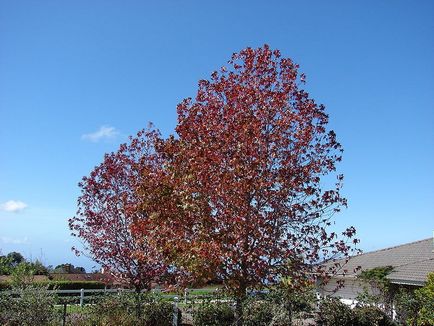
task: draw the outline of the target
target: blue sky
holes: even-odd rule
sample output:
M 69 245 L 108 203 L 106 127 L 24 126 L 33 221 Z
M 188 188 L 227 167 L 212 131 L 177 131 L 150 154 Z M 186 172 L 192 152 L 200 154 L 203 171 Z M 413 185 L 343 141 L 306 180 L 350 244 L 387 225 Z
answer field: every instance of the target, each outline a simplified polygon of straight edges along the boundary
M 364 251 L 431 237 L 434 227 L 434 1 L 133 1 L 0 1 L 0 248 L 2 252 L 19 251 L 29 258 L 42 258 L 44 263 L 55 265 L 66 262 L 90 268 L 94 264 L 85 258 L 76 258 L 69 249 L 74 243 L 67 226 L 67 219 L 75 214 L 79 180 L 101 161 L 104 153 L 115 150 L 121 142 L 151 121 L 166 135 L 172 133 L 176 124 L 176 104 L 185 97 L 194 96 L 198 81 L 226 63 L 232 53 L 248 46 L 256 47 L 267 43 L 298 63 L 307 75 L 306 88 L 317 101 L 325 104 L 330 117 L 331 125 L 345 149 L 340 171 L 345 175 L 345 191 L 350 207 L 336 218 L 338 227 L 355 225 Z

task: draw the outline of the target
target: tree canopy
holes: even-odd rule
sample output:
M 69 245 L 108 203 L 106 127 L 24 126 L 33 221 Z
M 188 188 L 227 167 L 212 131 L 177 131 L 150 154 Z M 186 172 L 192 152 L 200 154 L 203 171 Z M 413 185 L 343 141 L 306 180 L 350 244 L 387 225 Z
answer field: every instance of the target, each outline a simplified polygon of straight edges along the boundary
M 143 233 L 136 236 L 132 231 L 132 224 L 139 220 L 144 221 L 147 217 L 143 211 L 138 210 L 141 201 L 136 191 L 139 186 L 148 180 L 142 178 L 141 171 L 147 168 L 152 169 L 157 159 L 153 146 L 159 136 L 157 130 L 139 131 L 136 137 L 130 137 L 129 143 L 122 144 L 117 152 L 106 154 L 103 162 L 92 171 L 89 177 L 84 177 L 79 186 L 83 192 L 78 200 L 78 210 L 76 215 L 68 221 L 73 235 L 82 239 L 84 243 L 84 250 L 74 249 L 77 254 L 84 253 L 100 264 L 120 281 L 127 283 L 137 289 L 149 289 L 153 281 L 161 280 L 160 276 L 164 274 L 166 268 L 160 255 L 148 241 Z
M 208 80 L 200 80 L 196 98 L 187 98 L 178 105 L 177 135 L 162 139 L 157 131 L 142 132 L 128 144 L 122 145 L 118 152 L 106 155 L 104 162 L 79 184 L 82 189 L 77 215 L 71 221 L 71 230 L 86 242 L 88 251 L 94 259 L 121 275 L 134 275 L 136 282 L 147 282 L 166 269 L 176 273 L 178 285 L 183 280 L 193 281 L 216 278 L 222 281 L 225 288 L 242 301 L 247 289 L 272 285 L 284 278 L 294 286 L 333 271 L 333 267 L 326 271 L 320 262 L 336 257 L 348 256 L 353 248 L 355 229 L 351 226 L 340 234 L 329 230 L 334 215 L 348 204 L 341 194 L 343 176 L 336 171 L 336 164 L 341 161 L 343 150 L 334 132 L 327 127 L 329 119 L 324 106 L 317 104 L 303 88 L 305 76 L 298 71 L 299 65 L 265 45 L 257 49 L 247 48 L 233 55 L 228 66 L 212 73 Z

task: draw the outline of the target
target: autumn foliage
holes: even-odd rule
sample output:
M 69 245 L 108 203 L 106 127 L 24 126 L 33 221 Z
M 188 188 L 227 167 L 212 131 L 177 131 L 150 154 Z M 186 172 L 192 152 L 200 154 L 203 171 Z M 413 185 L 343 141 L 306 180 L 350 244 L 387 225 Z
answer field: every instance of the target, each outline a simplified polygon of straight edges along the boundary
M 347 204 L 340 192 L 344 177 L 336 172 L 336 164 L 341 160 L 342 150 L 334 132 L 328 129 L 328 117 L 323 106 L 316 103 L 302 87 L 306 77 L 299 73 L 297 64 L 266 45 L 258 49 L 247 48 L 233 55 L 228 66 L 212 73 L 210 79 L 200 81 L 196 97 L 183 100 L 177 107 L 178 116 L 177 135 L 164 140 L 156 136 L 141 138 L 123 146 L 118 153 L 107 155 L 102 165 L 80 184 L 84 193 L 79 200 L 79 212 L 70 224 L 77 234 L 88 243 L 91 255 L 107 266 L 129 272 L 122 263 L 131 259 L 142 266 L 143 272 L 136 273 L 138 279 L 152 279 L 167 266 L 185 281 L 220 279 L 227 290 L 242 301 L 248 289 L 275 284 L 285 277 L 294 286 L 325 274 L 321 261 L 335 257 L 348 256 L 355 231 L 351 226 L 340 235 L 328 230 L 334 214 Z M 126 236 L 118 236 L 119 230 Z
M 132 225 L 140 220 L 145 220 L 147 217 L 143 211 L 139 210 L 141 200 L 136 191 L 140 184 L 153 181 L 144 177 L 146 171 L 150 174 L 161 165 L 154 149 L 154 144 L 159 140 L 159 133 L 151 129 L 146 131 L 140 131 L 136 137 L 131 137 L 128 144 L 122 144 L 117 152 L 105 155 L 103 162 L 92 171 L 89 177 L 85 177 L 79 184 L 82 193 L 78 200 L 78 208 L 76 216 L 69 220 L 69 224 L 74 236 L 80 237 L 84 244 L 83 251 L 76 250 L 77 253 L 84 253 L 100 264 L 114 276 L 119 281 L 130 285 L 137 289 L 149 289 L 152 282 L 160 281 L 167 269 L 159 252 L 153 247 L 144 234 L 137 235 L 131 232 Z
M 156 221 L 163 236 L 166 230 L 173 240 L 168 244 L 172 252 L 176 252 L 176 262 L 194 274 L 206 272 L 222 280 L 224 285 L 238 296 L 244 295 L 246 289 L 276 283 L 283 275 L 290 276 L 294 284 L 308 273 L 318 275 L 324 272 L 318 263 L 322 260 L 337 255 L 347 255 L 351 248 L 345 241 L 337 239 L 337 235 L 326 230 L 333 215 L 346 205 L 346 201 L 340 194 L 343 175 L 335 175 L 335 185 L 329 189 L 322 189 L 323 178 L 335 173 L 336 165 L 341 159 L 342 149 L 333 131 L 327 130 L 328 117 L 322 105 L 318 105 L 300 86 L 304 81 L 304 76 L 298 73 L 298 65 L 265 46 L 258 49 L 248 48 L 233 56 L 229 62 L 230 66 L 212 74 L 210 80 L 201 80 L 195 100 L 186 99 L 178 105 L 178 124 L 176 130 L 180 139 L 170 149 L 167 156 L 172 175 L 171 190 L 183 209 L 181 213 L 160 214 Z M 344 233 L 344 237 L 352 237 L 355 229 L 349 228 Z

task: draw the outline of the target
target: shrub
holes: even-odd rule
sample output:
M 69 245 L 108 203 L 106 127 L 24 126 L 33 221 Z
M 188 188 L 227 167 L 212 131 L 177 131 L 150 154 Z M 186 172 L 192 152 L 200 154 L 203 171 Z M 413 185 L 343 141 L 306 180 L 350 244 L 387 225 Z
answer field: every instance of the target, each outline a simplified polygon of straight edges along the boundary
M 243 309 L 244 323 L 243 325 L 248 326 L 262 326 L 269 325 L 273 319 L 274 307 L 276 305 L 271 302 L 267 301 L 258 301 L 248 300 L 244 305 Z
M 337 298 L 328 297 L 321 300 L 316 320 L 319 325 L 330 326 L 391 326 L 396 325 L 380 308 L 368 305 L 358 306 L 352 310 L 349 306 L 344 304 Z
M 121 293 L 116 295 L 106 295 L 99 300 L 90 308 L 89 321 L 91 324 L 106 325 L 131 325 L 154 326 L 172 326 L 172 318 L 173 308 L 171 303 L 162 301 L 158 297 L 145 294 L 125 293 Z
M 397 293 L 394 298 L 394 302 L 396 310 L 397 315 L 397 319 L 400 323 L 404 325 L 408 324 L 410 325 L 414 323 L 412 322 L 417 320 L 418 313 L 421 307 L 421 304 L 415 295 L 414 290 L 406 288 L 401 288 Z
M 228 326 L 232 325 L 235 321 L 235 317 L 234 312 L 231 306 L 226 303 L 221 302 L 215 303 L 205 302 L 200 304 L 194 313 L 193 317 L 194 325 L 199 326 Z
M 382 310 L 377 307 L 373 306 L 358 306 L 353 310 L 354 318 L 354 324 L 358 326 L 391 326 L 396 325 Z
M 313 311 L 315 306 L 316 300 L 316 295 L 314 289 L 307 287 L 300 290 L 293 289 L 282 287 L 275 289 L 271 291 L 267 297 L 267 300 L 269 300 L 279 304 L 284 307 L 286 311 L 290 314 L 295 314 L 303 312 L 305 313 L 309 313 Z
M 282 326 L 291 325 L 291 317 L 287 309 L 281 304 L 275 302 L 271 300 L 262 300 L 258 301 L 248 300 L 244 305 L 244 310 L 243 314 L 244 318 L 244 322 L 243 325 L 248 326 Z
M 328 326 L 354 326 L 354 316 L 352 312 L 350 307 L 341 302 L 338 298 L 326 297 L 321 300 L 317 316 L 316 321 L 319 325 Z
M 91 289 L 102 289 L 106 288 L 106 284 L 102 282 L 96 281 L 74 281 L 60 280 L 58 281 L 41 281 L 30 283 L 34 286 L 39 287 L 45 287 L 49 290 L 55 289 L 62 290 L 68 290 Z M 0 290 L 7 290 L 12 288 L 13 284 L 19 284 L 19 283 L 12 283 L 12 281 L 4 281 L 0 283 Z M 20 283 L 25 285 L 27 283 Z
M 428 279 L 426 283 L 422 288 L 415 290 L 415 294 L 420 304 L 420 309 L 418 319 L 418 325 L 434 325 L 434 272 L 428 273 Z
M 144 325 L 155 326 L 159 326 L 172 325 L 173 315 L 173 307 L 171 303 L 162 301 L 153 301 L 147 302 L 143 305 L 143 317 Z M 178 320 L 181 321 L 181 316 L 178 316 Z
M 48 289 L 68 290 L 91 289 L 103 289 L 107 286 L 102 282 L 96 281 L 66 281 L 61 280 L 63 281 L 43 281 L 35 283 L 38 285 L 45 286 L 47 285 Z
M 55 322 L 59 316 L 54 306 L 56 298 L 55 294 L 49 293 L 45 287 L 28 286 L 24 287 L 14 287 L 11 292 L 0 292 L 0 325 L 20 325 L 24 326 L 43 325 L 49 325 Z

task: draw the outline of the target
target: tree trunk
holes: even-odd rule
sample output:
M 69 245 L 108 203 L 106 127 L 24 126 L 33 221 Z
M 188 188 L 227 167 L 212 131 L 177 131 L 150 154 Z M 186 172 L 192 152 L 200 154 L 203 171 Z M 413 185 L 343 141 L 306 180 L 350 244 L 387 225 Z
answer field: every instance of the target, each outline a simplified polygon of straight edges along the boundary
M 246 298 L 246 290 L 247 288 L 244 283 L 242 283 L 237 294 L 235 302 L 235 309 L 236 325 L 238 326 L 242 326 L 244 321 L 243 316 L 243 303 L 245 302 Z
M 141 315 L 141 297 L 140 288 L 136 287 L 135 289 L 136 301 L 136 316 L 140 321 Z
M 238 326 L 242 326 L 243 324 L 243 311 L 242 307 L 243 301 L 240 297 L 237 297 L 236 300 L 235 311 L 236 325 Z

